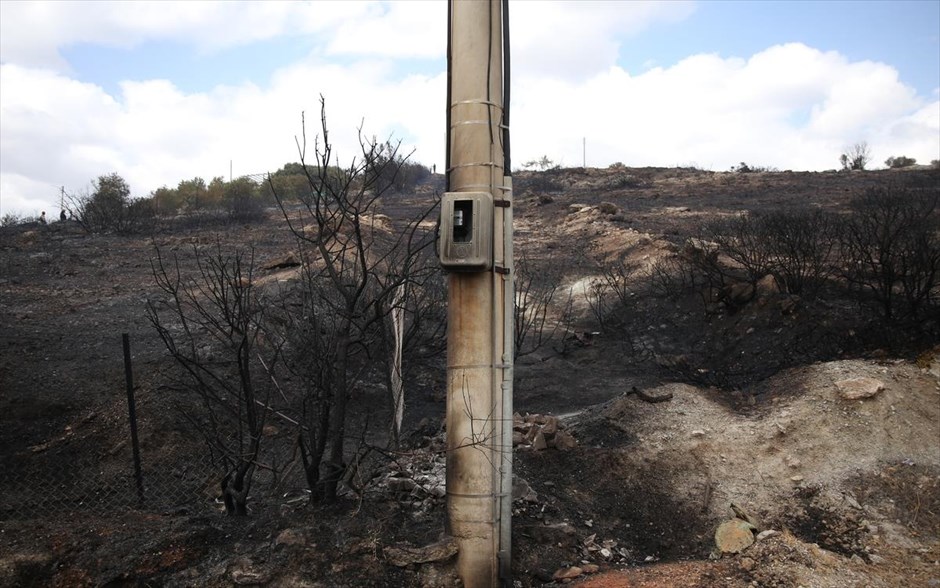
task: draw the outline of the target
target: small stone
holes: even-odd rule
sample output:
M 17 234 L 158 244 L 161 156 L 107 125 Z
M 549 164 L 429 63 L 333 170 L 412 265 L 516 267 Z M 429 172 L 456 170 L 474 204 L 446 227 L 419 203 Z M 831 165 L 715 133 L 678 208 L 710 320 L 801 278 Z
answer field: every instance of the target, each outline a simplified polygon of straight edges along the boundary
M 285 529 L 279 533 L 275 539 L 275 546 L 290 545 L 302 546 L 306 544 L 306 539 L 301 531 L 294 529 Z
M 611 550 L 605 547 L 599 550 L 599 554 L 604 558 L 609 560 L 612 556 L 612 554 Z
M 753 526 L 754 533 L 763 528 L 763 526 L 757 518 L 732 502 L 730 505 L 731 510 L 735 513 L 736 518 L 745 521 Z
M 231 579 L 234 584 L 239 585 L 251 585 L 264 584 L 270 581 L 271 573 L 267 570 L 257 568 L 254 563 L 250 558 L 243 556 L 236 559 L 233 563 L 233 568 L 231 572 Z
M 554 581 L 576 578 L 584 573 L 583 569 L 577 566 L 573 566 L 566 568 L 562 568 L 558 570 L 554 573 L 552 577 Z
M 781 313 L 786 315 L 794 313 L 798 306 L 800 301 L 799 296 L 791 295 L 786 298 L 780 301 L 779 305 L 780 307 Z
M 267 583 L 269 577 L 262 572 L 251 570 L 243 570 L 239 569 L 232 572 L 232 581 L 237 585 L 257 585 Z
M 790 478 L 791 481 L 795 483 L 799 483 L 803 481 L 804 477 L 801 475 L 795 475 Z
M 668 401 L 673 398 L 673 392 L 667 389 L 662 388 L 652 389 L 641 389 L 634 386 L 631 390 L 634 393 L 642 400 L 649 403 L 659 403 Z
M 616 204 L 609 202 L 605 201 L 600 203 L 597 208 L 599 212 L 603 214 L 610 215 L 616 214 L 619 210 Z
M 796 458 L 792 457 L 788 457 L 784 460 L 787 466 L 794 469 L 798 468 L 802 465 L 800 460 Z
M 865 377 L 858 377 L 839 381 L 835 383 L 841 397 L 847 400 L 857 400 L 871 398 L 884 390 L 884 383 L 876 379 Z
M 279 435 L 279 430 L 275 425 L 268 424 L 263 427 L 262 431 L 262 435 L 268 437 L 273 437 Z
M 768 529 L 761 532 L 755 537 L 755 541 L 759 542 L 774 536 L 779 535 L 779 531 L 777 531 L 772 529 Z
M 532 441 L 532 445 L 535 450 L 539 451 L 547 449 L 548 445 L 544 435 L 539 430 L 535 435 Z
M 395 492 L 400 492 L 404 493 L 411 492 L 417 486 L 414 480 L 410 478 L 389 478 L 387 484 L 390 491 Z
M 537 494 L 526 480 L 518 476 L 513 476 L 513 481 L 512 492 L 513 500 L 519 500 L 533 503 L 538 502 L 538 496 Z
M 598 565 L 589 563 L 580 566 L 585 574 L 592 574 L 597 573 L 600 569 Z
M 746 572 L 749 572 L 753 570 L 756 564 L 755 560 L 751 558 L 747 557 L 742 557 L 739 563 L 740 569 Z
M 694 437 L 701 437 L 705 435 L 705 432 L 702 430 L 693 430 L 690 434 Z

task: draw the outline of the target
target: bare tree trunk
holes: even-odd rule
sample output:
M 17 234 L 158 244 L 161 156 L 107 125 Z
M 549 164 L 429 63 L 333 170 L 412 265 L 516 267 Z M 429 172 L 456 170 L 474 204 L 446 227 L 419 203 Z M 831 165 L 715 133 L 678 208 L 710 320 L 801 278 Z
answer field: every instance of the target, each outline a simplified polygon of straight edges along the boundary
M 404 409 L 404 393 L 402 371 L 402 360 L 404 329 L 403 286 L 399 286 L 392 295 L 392 305 L 390 314 L 393 342 L 389 374 L 389 382 L 392 404 L 392 415 L 390 431 L 390 443 L 392 447 L 397 449 L 400 444 L 400 440 Z
M 224 477 L 221 484 L 222 488 L 222 495 L 227 515 L 244 516 L 248 514 L 247 507 L 247 499 L 254 467 L 246 462 L 241 462 Z
M 351 327 L 347 320 L 344 325 L 337 349 L 336 361 L 334 369 L 335 375 L 335 384 L 333 402 L 330 411 L 330 426 L 329 441 L 330 445 L 329 458 L 327 465 L 328 470 L 323 481 L 324 488 L 323 497 L 324 502 L 334 502 L 337 497 L 338 484 L 342 480 L 345 467 L 344 450 L 346 415 L 349 392 L 347 388 L 348 378 L 349 334 Z

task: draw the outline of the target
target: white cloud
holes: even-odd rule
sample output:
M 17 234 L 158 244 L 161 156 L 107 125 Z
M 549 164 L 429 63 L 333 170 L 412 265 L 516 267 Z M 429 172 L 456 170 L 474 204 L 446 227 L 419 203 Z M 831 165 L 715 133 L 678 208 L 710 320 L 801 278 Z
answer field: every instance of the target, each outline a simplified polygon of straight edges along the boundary
M 355 2 L 319 0 L 313 2 L 171 1 L 147 2 L 97 1 L 0 1 L 0 52 L 3 62 L 65 71 L 69 69 L 59 53 L 61 48 L 80 43 L 91 43 L 102 46 L 129 48 L 147 41 L 177 41 L 194 47 L 200 52 L 211 52 L 287 34 L 307 34 L 334 30 L 345 22 L 362 19 L 376 8 L 377 2 Z
M 445 2 L 398 2 L 387 5 L 374 5 L 359 18 L 346 20 L 333 34 L 327 50 L 329 54 L 363 56 L 382 56 L 386 58 L 437 58 L 445 56 L 446 36 L 442 25 L 446 22 L 447 7 Z
M 875 154 L 905 154 L 926 162 L 940 156 L 940 126 L 936 118 L 937 102 L 930 104 L 898 80 L 897 72 L 890 66 L 868 62 L 850 62 L 836 53 L 825 53 L 797 43 L 768 48 L 746 60 L 708 55 L 694 55 L 668 68 L 655 68 L 633 77 L 616 65 L 582 83 L 532 79 L 514 87 L 513 141 L 516 161 L 530 160 L 544 154 L 567 165 L 581 165 L 583 138 L 587 137 L 588 165 L 605 165 L 618 160 L 628 165 L 671 165 L 691 163 L 721 171 L 741 161 L 787 169 L 821 170 L 836 167 L 841 148 L 858 140 L 868 140 Z
M 685 1 L 669 2 L 635 2 L 584 1 L 580 2 L 517 2 L 510 5 L 512 69 L 526 76 L 583 80 L 606 70 L 616 63 L 620 49 L 619 40 L 643 31 L 660 22 L 674 22 L 688 17 L 694 10 L 694 3 Z
M 87 180 L 86 170 L 89 165 L 100 166 L 105 151 L 113 149 L 113 139 L 115 115 L 120 109 L 120 105 L 95 85 L 78 82 L 46 70 L 34 70 L 12 65 L 1 65 L 0 70 L 0 158 L 0 175 L 14 174 L 29 178 L 42 179 L 48 184 L 84 184 Z M 7 207 L 11 199 L 35 197 L 32 193 L 20 194 L 3 192 L 3 208 Z M 111 164 L 121 164 L 113 157 L 108 157 Z
M 331 138 L 343 163 L 357 153 L 356 128 L 364 121 L 366 133 L 383 138 L 394 132 L 422 163 L 444 166 L 445 71 L 409 76 L 406 58 L 435 59 L 444 53 L 441 3 L 376 4 L 372 3 L 217 3 L 84 5 L 2 2 L 0 77 L 0 212 L 54 210 L 60 184 L 77 191 L 101 174 L 119 172 L 129 181 L 135 196 L 197 176 L 227 176 L 231 159 L 236 175 L 272 170 L 298 158 L 293 138 L 300 133 L 300 112 L 306 111 L 310 141 L 319 131 L 319 94 L 326 95 Z M 689 164 L 722 170 L 741 161 L 787 169 L 825 169 L 837 166 L 840 150 L 855 141 L 868 140 L 876 163 L 891 155 L 908 155 L 924 163 L 940 157 L 940 98 L 918 96 L 889 65 L 848 59 L 799 44 L 776 45 L 745 59 L 703 54 L 631 75 L 615 64 L 622 36 L 689 14 L 695 6 L 676 3 L 521 3 L 513 3 L 513 157 L 517 164 L 544 155 L 568 165 L 580 165 L 582 138 L 587 138 L 588 165 L 604 166 L 616 161 L 635 166 Z M 55 60 L 59 47 L 84 40 L 116 45 L 156 38 L 180 39 L 208 51 L 262 37 L 318 29 L 319 49 L 303 61 L 277 69 L 263 85 L 218 86 L 206 92 L 184 92 L 170 80 L 125 80 L 114 97 L 98 86 L 74 80 Z M 29 23 L 42 21 L 30 34 Z
M 193 177 L 227 176 L 231 159 L 236 175 L 271 171 L 298 158 L 294 137 L 301 134 L 301 112 L 305 110 L 310 144 L 319 133 L 319 94 L 326 95 L 329 126 L 336 153 L 345 164 L 358 152 L 357 129 L 360 125 L 368 136 L 387 137 L 394 130 L 408 148 L 421 145 L 416 159 L 431 162 L 443 149 L 442 120 L 427 113 L 443 112 L 445 76 L 414 76 L 391 82 L 375 74 L 383 65 L 364 62 L 348 68 L 328 65 L 296 65 L 278 72 L 268 89 L 248 84 L 235 87 L 219 87 L 208 93 L 184 94 L 169 81 L 123 82 L 117 101 L 96 86 L 79 83 L 60 74 L 10 65 L 0 66 L 0 86 L 16 90 L 3 93 L 0 102 L 2 210 L 35 208 L 36 190 L 56 200 L 58 184 L 75 191 L 99 175 L 118 171 L 129 181 L 134 195 L 145 195 L 157 187 Z M 15 176 L 46 179 L 34 185 L 15 180 Z

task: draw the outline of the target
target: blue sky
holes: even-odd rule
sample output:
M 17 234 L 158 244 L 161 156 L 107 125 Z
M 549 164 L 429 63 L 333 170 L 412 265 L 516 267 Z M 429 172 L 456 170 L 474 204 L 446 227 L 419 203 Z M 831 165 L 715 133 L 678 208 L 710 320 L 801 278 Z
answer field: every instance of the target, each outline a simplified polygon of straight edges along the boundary
M 237 174 L 270 171 L 298 158 L 294 144 L 302 111 L 315 111 L 319 94 L 326 96 L 332 136 L 342 157 L 355 154 L 357 126 L 376 136 L 396 135 L 422 163 L 443 165 L 445 6 L 442 2 L 24 2 L 0 0 L 0 213 L 34 214 L 41 209 L 56 209 L 58 186 L 80 192 L 98 175 L 116 172 L 128 179 L 136 196 L 193 177 L 227 176 L 230 160 Z M 572 2 L 512 1 L 513 141 L 516 164 L 545 155 L 565 165 L 580 165 L 582 139 L 587 141 L 588 165 L 695 165 L 720 172 L 741 161 L 783 169 L 822 170 L 836 167 L 841 150 L 860 140 L 870 143 L 875 164 L 892 155 L 910 155 L 924 163 L 940 158 L 940 1 L 878 2 Z
M 669 65 L 693 53 L 717 53 L 726 57 L 747 57 L 772 45 L 798 41 L 823 51 L 837 51 L 851 60 L 872 60 L 892 64 L 904 80 L 926 96 L 940 86 L 940 1 L 916 0 L 889 2 L 808 1 L 788 0 L 783 2 L 761 1 L 716 1 L 698 3 L 692 16 L 665 28 L 647 30 L 623 43 L 620 64 L 631 71 L 643 69 L 645 60 L 654 59 L 660 65 Z
M 273 72 L 281 65 L 303 59 L 312 49 L 312 40 L 294 35 L 276 39 L 257 42 L 220 51 L 194 52 L 191 45 L 183 42 L 149 41 L 128 49 L 99 46 L 91 43 L 83 43 L 64 48 L 62 54 L 76 79 L 99 85 L 112 96 L 120 95 L 120 81 L 131 79 L 171 79 L 180 90 L 188 92 L 206 92 L 219 85 L 237 85 L 250 82 L 259 85 L 267 85 Z

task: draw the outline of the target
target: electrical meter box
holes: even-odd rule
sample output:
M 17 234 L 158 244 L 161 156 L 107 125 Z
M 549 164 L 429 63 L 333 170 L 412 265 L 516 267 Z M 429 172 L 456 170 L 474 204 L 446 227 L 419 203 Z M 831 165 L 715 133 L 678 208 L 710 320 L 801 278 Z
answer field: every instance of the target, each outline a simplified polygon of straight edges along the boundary
M 439 252 L 441 265 L 446 271 L 486 271 L 492 267 L 493 249 L 493 213 L 494 203 L 491 194 L 486 192 L 444 193 L 441 203 L 441 218 L 439 232 Z

